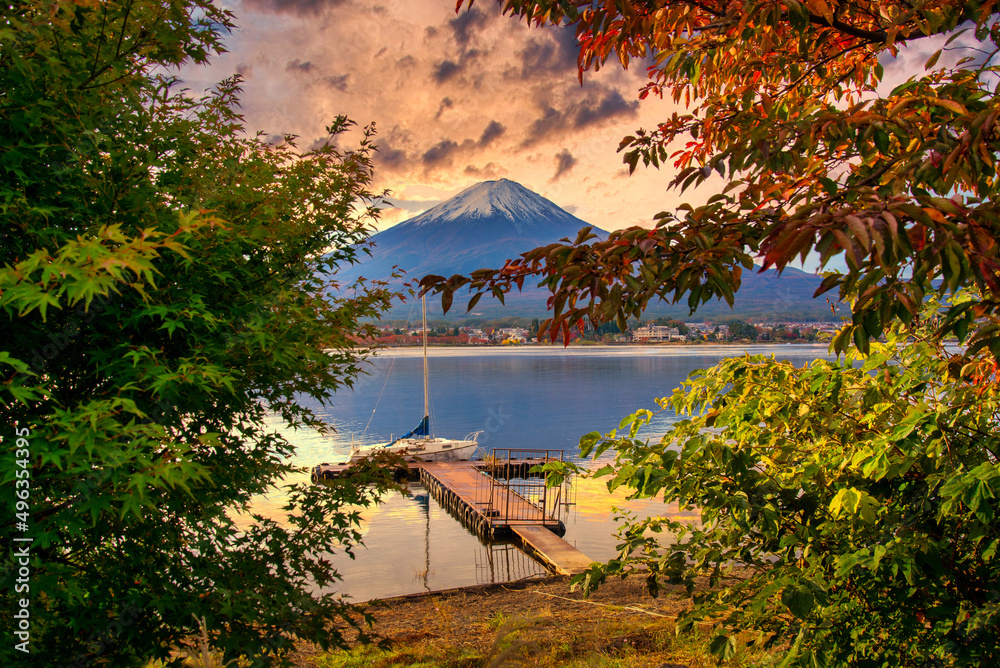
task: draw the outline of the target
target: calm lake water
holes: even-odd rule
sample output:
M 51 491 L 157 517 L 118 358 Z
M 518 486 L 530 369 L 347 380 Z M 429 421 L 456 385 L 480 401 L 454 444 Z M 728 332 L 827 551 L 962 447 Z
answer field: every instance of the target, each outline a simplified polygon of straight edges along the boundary
M 641 346 L 603 347 L 431 348 L 430 353 L 431 428 L 437 437 L 460 438 L 473 431 L 484 431 L 478 440 L 484 448 L 562 449 L 567 459 L 579 460 L 579 437 L 589 432 L 614 430 L 622 418 L 640 408 L 656 411 L 655 398 L 668 396 L 693 370 L 710 367 L 724 357 L 747 353 L 772 355 L 802 365 L 828 354 L 824 345 L 732 346 Z M 509 544 L 485 544 L 438 505 L 419 484 L 411 483 L 409 496 L 393 495 L 381 505 L 364 511 L 364 544 L 353 561 L 340 553 L 332 556 L 344 579 L 335 589 L 357 601 L 474 584 L 507 581 L 545 572 L 543 568 Z M 422 352 L 416 348 L 384 350 L 374 359 L 368 375 L 359 380 L 353 391 L 338 392 L 332 407 L 312 406 L 317 414 L 338 431 L 332 437 L 306 431 L 285 433 L 297 447 L 297 463 L 307 466 L 345 460 L 353 438 L 364 445 L 401 435 L 416 425 L 422 416 Z M 657 502 L 631 502 L 609 494 L 601 481 L 577 481 L 566 507 L 567 541 L 596 561 L 615 556 L 615 506 L 635 512 L 696 518 Z M 656 439 L 677 418 L 662 412 L 639 435 Z M 283 499 L 280 493 L 259 501 L 259 510 L 272 506 L 276 515 Z

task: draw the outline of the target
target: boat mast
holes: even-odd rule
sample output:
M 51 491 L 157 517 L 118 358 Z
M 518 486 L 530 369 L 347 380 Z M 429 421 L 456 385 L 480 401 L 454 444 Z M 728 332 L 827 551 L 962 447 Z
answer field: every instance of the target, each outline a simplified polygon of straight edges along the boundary
M 423 343 L 423 378 L 424 400 L 424 416 L 429 419 L 428 365 L 427 348 L 427 331 L 426 308 L 425 296 L 422 296 L 422 321 Z

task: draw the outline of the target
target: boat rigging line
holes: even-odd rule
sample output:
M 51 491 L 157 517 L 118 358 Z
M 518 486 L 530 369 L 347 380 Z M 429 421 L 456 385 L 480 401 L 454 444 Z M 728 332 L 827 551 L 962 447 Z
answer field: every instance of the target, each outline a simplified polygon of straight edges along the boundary
M 373 419 L 385 390 L 390 376 L 396 360 L 396 356 L 392 356 L 389 369 L 386 373 L 383 384 L 374 408 L 367 424 L 361 435 L 360 439 L 364 439 L 366 433 Z M 407 318 L 407 326 L 409 322 L 415 307 L 415 300 L 411 304 L 411 309 Z

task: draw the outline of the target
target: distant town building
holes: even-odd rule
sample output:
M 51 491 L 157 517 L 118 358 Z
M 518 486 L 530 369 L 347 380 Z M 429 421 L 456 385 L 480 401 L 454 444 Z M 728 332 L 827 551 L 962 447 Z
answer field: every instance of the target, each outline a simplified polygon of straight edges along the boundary
M 528 331 L 522 328 L 504 328 L 498 330 L 496 334 L 498 338 L 505 342 L 512 342 L 523 343 L 527 341 L 528 337 Z
M 670 327 L 657 325 L 646 325 L 636 329 L 632 335 L 633 342 L 665 342 L 680 338 L 679 329 Z

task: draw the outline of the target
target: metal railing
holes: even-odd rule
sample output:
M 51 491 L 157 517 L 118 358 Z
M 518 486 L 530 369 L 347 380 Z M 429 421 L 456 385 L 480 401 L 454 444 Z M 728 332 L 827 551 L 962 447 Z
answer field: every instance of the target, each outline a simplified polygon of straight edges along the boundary
M 491 518 L 493 526 L 508 526 L 512 524 L 535 524 L 554 529 L 561 534 L 564 529 L 561 515 L 563 508 L 564 484 L 550 488 L 547 484 L 552 472 L 531 472 L 533 467 L 552 461 L 563 461 L 563 450 L 496 448 L 483 461 L 481 468 L 485 474 L 482 481 L 484 488 L 478 496 L 481 510 Z

